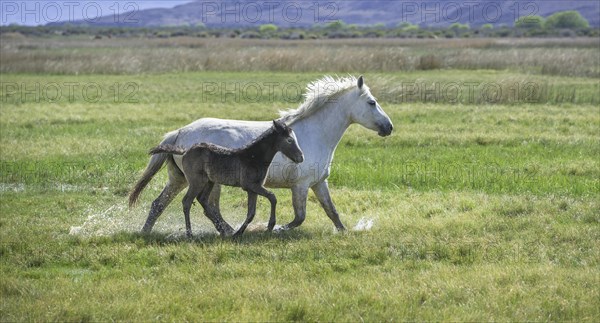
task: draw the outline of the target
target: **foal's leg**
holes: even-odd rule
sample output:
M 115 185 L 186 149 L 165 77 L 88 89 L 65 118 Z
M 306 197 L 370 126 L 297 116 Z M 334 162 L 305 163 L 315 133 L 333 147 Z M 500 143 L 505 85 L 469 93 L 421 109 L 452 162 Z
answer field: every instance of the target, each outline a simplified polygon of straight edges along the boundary
M 202 181 L 198 181 L 194 179 L 190 185 L 182 201 L 183 209 L 185 218 L 186 228 L 186 235 L 190 238 L 192 237 L 192 233 L 190 217 L 190 212 L 191 206 L 194 200 L 203 190 L 206 182 Z
M 257 186 L 250 189 L 257 194 L 265 197 L 270 201 L 271 207 L 271 211 L 268 226 L 268 231 L 272 231 L 272 230 L 275 225 L 276 221 L 276 208 L 277 200 L 274 193 L 271 192 L 267 190 L 262 186 Z
M 221 185 L 215 183 L 210 193 L 208 200 L 212 212 L 205 215 L 211 220 L 222 237 L 230 236 L 234 233 L 234 229 L 224 220 L 220 212 L 220 204 L 219 202 L 221 190 Z
M 232 237 L 236 238 L 242 235 L 245 230 L 250 222 L 252 221 L 254 217 L 256 212 L 257 194 L 251 191 L 248 191 L 248 211 L 246 219 L 242 225 L 238 230 Z
M 210 181 L 208 181 L 204 186 L 204 187 L 201 192 L 197 197 L 198 202 L 204 207 L 202 208 L 210 207 L 209 198 L 209 197 L 214 186 L 214 182 Z
M 197 198 L 198 202 L 202 205 L 205 214 L 213 223 L 222 236 L 223 237 L 231 235 L 232 233 L 226 233 L 227 231 L 225 224 L 233 233 L 233 230 L 224 220 L 219 221 L 217 216 L 219 211 L 211 204 L 209 197 L 216 186 L 214 182 L 208 181 L 204 188 Z
M 212 214 L 206 216 L 211 220 L 222 237 L 230 236 L 234 233 L 234 229 L 224 220 L 220 212 L 220 204 L 219 202 L 221 190 L 221 185 L 215 183 L 213 188 L 208 199 L 209 204 L 213 210 Z

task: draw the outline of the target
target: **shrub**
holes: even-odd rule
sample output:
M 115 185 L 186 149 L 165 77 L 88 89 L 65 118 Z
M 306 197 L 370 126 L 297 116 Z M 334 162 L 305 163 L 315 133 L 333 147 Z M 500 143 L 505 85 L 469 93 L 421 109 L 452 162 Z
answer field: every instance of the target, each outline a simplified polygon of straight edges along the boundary
M 272 24 L 264 24 L 259 27 L 259 31 L 262 33 L 273 33 L 277 31 L 278 29 L 278 27 L 276 25 Z
M 452 24 L 449 27 L 449 29 L 454 30 L 458 32 L 463 32 L 469 30 L 469 24 L 462 24 L 457 22 Z
M 346 25 L 343 21 L 339 20 L 328 23 L 325 28 L 325 29 L 330 30 L 332 30 L 336 31 L 344 29 L 346 26 Z
M 575 11 L 565 11 L 561 12 L 558 12 L 552 15 L 547 18 L 545 26 L 546 28 L 567 29 L 580 29 L 589 27 L 589 23 L 579 12 Z

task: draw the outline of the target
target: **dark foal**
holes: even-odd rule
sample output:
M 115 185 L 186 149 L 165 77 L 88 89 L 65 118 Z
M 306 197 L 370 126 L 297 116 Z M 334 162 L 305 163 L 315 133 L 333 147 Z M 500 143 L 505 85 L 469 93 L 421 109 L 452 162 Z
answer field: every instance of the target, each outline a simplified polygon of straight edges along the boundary
M 272 127 L 249 144 L 239 149 L 230 149 L 212 144 L 202 143 L 192 146 L 189 150 L 169 145 L 159 145 L 151 150 L 149 154 L 157 154 L 162 153 L 182 155 L 182 170 L 189 185 L 188 190 L 182 201 L 186 225 L 186 233 L 190 238 L 192 234 L 189 212 L 193 201 L 197 199 L 207 213 L 214 214 L 215 210 L 208 204 L 208 199 L 215 183 L 229 186 L 240 187 L 248 193 L 248 213 L 245 221 L 233 237 L 240 236 L 253 219 L 256 210 L 257 194 L 269 199 L 271 206 L 271 212 L 268 227 L 269 232 L 273 229 L 276 221 L 275 213 L 277 200 L 273 193 L 265 189 L 264 185 L 268 169 L 276 153 L 281 152 L 295 163 L 301 163 L 304 159 L 303 153 L 298 145 L 294 132 L 282 122 L 274 120 Z

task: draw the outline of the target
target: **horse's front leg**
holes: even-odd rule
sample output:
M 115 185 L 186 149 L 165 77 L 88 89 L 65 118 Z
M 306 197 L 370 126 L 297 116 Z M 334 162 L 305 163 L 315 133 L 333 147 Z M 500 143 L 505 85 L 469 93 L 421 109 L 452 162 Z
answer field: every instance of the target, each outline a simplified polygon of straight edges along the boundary
M 242 235 L 245 230 L 250 222 L 252 221 L 254 217 L 256 212 L 257 194 L 253 192 L 249 191 L 248 192 L 248 210 L 246 219 L 242 225 L 238 230 L 232 237 L 236 238 Z
M 292 229 L 299 226 L 304 222 L 306 214 L 306 204 L 308 192 L 308 187 L 300 186 L 292 187 L 292 200 L 294 211 L 294 217 L 293 221 L 287 224 L 282 227 L 283 230 L 287 230 Z
M 263 196 L 267 197 L 269 199 L 271 206 L 271 211 L 267 229 L 268 231 L 272 231 L 276 223 L 276 208 L 277 200 L 274 194 L 271 192 L 263 188 L 264 192 Z
M 332 221 L 338 231 L 343 231 L 347 229 L 345 227 L 340 220 L 339 215 L 335 207 L 331 198 L 329 190 L 327 181 L 325 180 L 313 185 L 312 189 L 320 203 L 327 215 Z
M 276 208 L 277 200 L 275 194 L 269 191 L 263 187 L 261 186 L 257 186 L 249 188 L 249 191 L 252 191 L 257 194 L 265 197 L 269 200 L 271 207 L 271 211 L 269 220 L 268 225 L 268 231 L 272 231 L 276 223 Z

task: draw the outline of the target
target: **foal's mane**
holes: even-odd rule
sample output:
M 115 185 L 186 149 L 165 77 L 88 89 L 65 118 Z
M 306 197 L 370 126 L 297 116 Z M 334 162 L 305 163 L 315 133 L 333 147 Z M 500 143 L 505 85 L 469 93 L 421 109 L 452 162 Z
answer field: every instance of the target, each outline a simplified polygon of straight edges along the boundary
M 210 143 L 203 142 L 195 144 L 189 149 L 201 148 L 205 148 L 223 155 L 232 155 L 238 153 L 247 149 L 258 142 L 259 142 L 268 136 L 274 133 L 275 129 L 272 127 L 262 133 L 256 138 L 252 141 L 242 147 L 234 149 Z
M 312 82 L 307 85 L 305 95 L 304 93 L 305 101 L 296 109 L 292 109 L 285 111 L 280 111 L 281 120 L 289 125 L 299 120 L 309 116 L 347 91 L 357 86 L 357 79 L 353 76 L 341 77 L 334 77 L 327 75 L 322 78 Z M 369 88 L 364 85 L 361 89 L 363 93 Z

